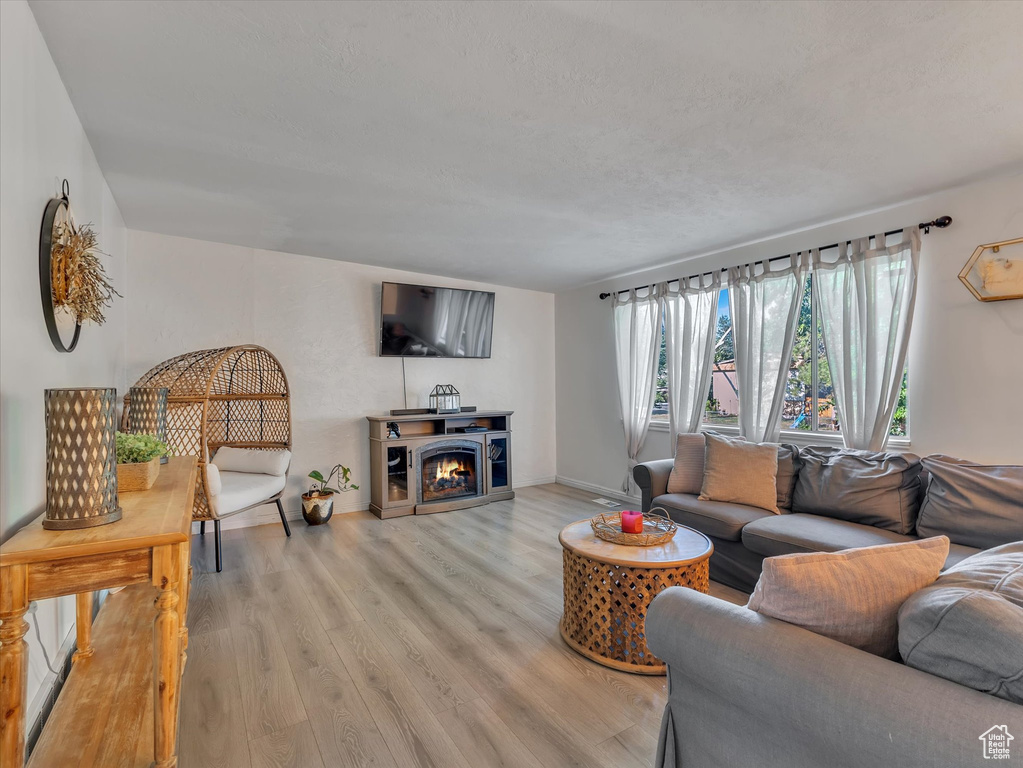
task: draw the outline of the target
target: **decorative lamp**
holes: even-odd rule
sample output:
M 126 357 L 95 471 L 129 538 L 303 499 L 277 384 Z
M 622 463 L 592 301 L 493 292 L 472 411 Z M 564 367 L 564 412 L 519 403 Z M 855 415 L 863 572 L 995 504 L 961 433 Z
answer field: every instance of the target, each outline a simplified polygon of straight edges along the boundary
M 460 394 L 456 388 L 452 385 L 436 385 L 430 395 L 430 410 L 435 413 L 456 413 L 460 412 Z
M 166 442 L 167 406 L 169 389 L 165 387 L 159 388 L 136 386 L 130 388 L 128 401 L 127 424 L 127 429 L 129 433 L 153 435 L 162 442 Z M 167 464 L 167 456 L 162 456 L 160 463 Z
M 90 389 L 46 389 L 44 394 L 47 445 L 46 506 L 43 528 L 56 530 L 87 528 L 114 522 L 122 518 L 122 511 L 118 504 L 116 462 L 116 390 L 112 388 Z

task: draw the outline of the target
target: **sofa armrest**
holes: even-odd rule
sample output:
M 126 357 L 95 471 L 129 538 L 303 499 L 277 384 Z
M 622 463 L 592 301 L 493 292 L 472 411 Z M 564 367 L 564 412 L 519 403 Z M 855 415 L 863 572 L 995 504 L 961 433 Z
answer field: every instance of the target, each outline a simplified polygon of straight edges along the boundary
M 642 510 L 646 513 L 650 508 L 652 499 L 667 492 L 667 485 L 669 476 L 674 465 L 674 460 L 669 458 L 661 460 L 639 463 L 634 467 L 633 474 L 635 480 L 642 492 Z
M 690 589 L 670 587 L 655 599 L 648 613 L 646 625 L 649 648 L 669 667 L 669 700 L 662 746 L 681 765 L 755 765 L 763 767 L 862 766 L 894 765 L 924 768 L 982 763 L 980 735 L 998 723 L 1023 729 L 1023 707 L 961 686 Z

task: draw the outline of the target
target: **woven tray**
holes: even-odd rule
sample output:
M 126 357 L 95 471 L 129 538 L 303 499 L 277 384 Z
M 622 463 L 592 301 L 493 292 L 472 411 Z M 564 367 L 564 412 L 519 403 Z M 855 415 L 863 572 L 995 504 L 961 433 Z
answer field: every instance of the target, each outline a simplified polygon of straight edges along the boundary
M 643 515 L 643 533 L 635 534 L 621 532 L 621 513 L 602 513 L 592 517 L 590 521 L 594 534 L 599 538 L 617 544 L 632 546 L 652 546 L 672 540 L 679 526 L 667 516 L 667 511 L 661 507 L 655 507 Z

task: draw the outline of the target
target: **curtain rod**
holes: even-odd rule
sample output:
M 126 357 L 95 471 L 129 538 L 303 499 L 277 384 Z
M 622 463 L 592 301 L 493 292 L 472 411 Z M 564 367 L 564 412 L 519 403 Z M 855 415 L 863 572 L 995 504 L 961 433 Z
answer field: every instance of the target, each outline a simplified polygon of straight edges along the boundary
M 946 215 L 929 222 L 920 223 L 918 227 L 927 235 L 932 227 L 942 229 L 948 227 L 952 222 L 952 218 Z M 612 292 L 603 292 L 599 294 L 600 301 L 621 293 L 626 293 L 630 290 L 640 290 L 650 287 L 646 285 L 630 289 L 624 289 Z M 789 254 L 771 258 L 765 262 L 769 264 L 790 258 L 795 254 Z M 904 227 L 883 233 L 887 237 L 904 232 Z M 823 251 L 838 247 L 841 243 L 836 243 L 820 247 L 815 250 Z M 707 272 L 691 276 L 686 279 L 693 279 L 708 274 L 712 274 L 714 269 Z M 668 284 L 681 282 L 679 278 L 667 280 Z M 720 272 L 727 272 L 729 268 L 722 268 Z M 851 244 L 852 241 L 845 241 L 845 244 Z

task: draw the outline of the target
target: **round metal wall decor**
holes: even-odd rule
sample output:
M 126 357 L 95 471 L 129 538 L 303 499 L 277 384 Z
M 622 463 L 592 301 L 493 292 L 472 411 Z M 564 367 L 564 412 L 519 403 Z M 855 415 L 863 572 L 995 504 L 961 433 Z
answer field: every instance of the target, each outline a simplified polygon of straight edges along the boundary
M 58 216 L 69 216 L 68 200 L 69 188 L 68 181 L 64 180 L 62 187 L 62 197 L 49 199 L 44 211 L 40 235 L 39 258 L 39 267 L 42 305 L 43 313 L 50 340 L 58 351 L 69 353 L 75 349 L 79 340 L 81 331 L 81 323 L 76 321 L 73 336 L 69 344 L 65 345 L 58 328 L 53 301 L 52 272 L 52 253 L 54 242 L 54 231 L 59 222 Z

